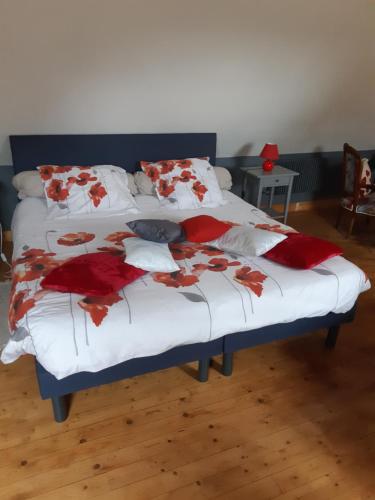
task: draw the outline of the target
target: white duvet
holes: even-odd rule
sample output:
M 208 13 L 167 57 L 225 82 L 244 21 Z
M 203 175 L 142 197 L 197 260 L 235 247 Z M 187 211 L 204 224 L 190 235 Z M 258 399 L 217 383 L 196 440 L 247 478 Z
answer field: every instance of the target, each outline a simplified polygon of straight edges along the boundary
M 150 273 L 113 295 L 102 298 L 90 299 L 79 295 L 42 291 L 39 285 L 41 279 L 49 270 L 67 258 L 87 252 L 102 250 L 120 253 L 124 250 L 123 242 L 129 230 L 125 222 L 137 218 L 167 218 L 171 220 L 181 220 L 201 213 L 213 215 L 219 219 L 252 225 L 265 224 L 272 230 L 281 231 L 288 229 L 231 193 L 226 192 L 227 204 L 219 208 L 184 211 L 161 210 L 157 199 L 150 196 L 138 196 L 137 201 L 142 213 L 98 218 L 89 218 L 66 221 L 46 221 L 46 204 L 40 199 L 31 198 L 23 200 L 17 207 L 13 221 L 14 251 L 14 276 L 10 310 L 10 324 L 13 334 L 1 355 L 3 363 L 10 363 L 26 352 L 35 355 L 43 367 L 59 379 L 81 371 L 96 372 L 132 358 L 155 355 L 177 346 L 212 340 L 227 334 L 254 329 L 273 324 L 293 321 L 299 318 L 346 312 L 353 306 L 359 294 L 371 287 L 363 270 L 341 257 L 335 257 L 311 270 L 292 270 L 261 257 L 254 258 L 238 257 L 204 245 L 187 243 L 172 245 L 171 250 L 182 271 L 171 273 Z

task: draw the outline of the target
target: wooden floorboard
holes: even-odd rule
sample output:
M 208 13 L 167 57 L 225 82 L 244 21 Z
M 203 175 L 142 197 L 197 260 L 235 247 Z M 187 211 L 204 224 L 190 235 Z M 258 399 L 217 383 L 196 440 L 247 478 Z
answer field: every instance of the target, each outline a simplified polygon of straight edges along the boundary
M 235 355 L 235 369 L 231 378 L 223 377 L 215 368 L 211 368 L 209 382 L 201 385 L 189 376 L 196 366 L 178 367 L 78 393 L 74 396 L 69 419 L 61 425 L 53 421 L 49 402 L 40 400 L 35 378 L 33 358 L 25 357 L 8 366 L 0 365 L 0 500 L 40 499 L 145 499 L 174 500 L 219 498 L 223 499 L 340 500 L 375 499 L 375 330 L 374 326 L 375 292 L 371 290 L 361 296 L 356 321 L 344 327 L 334 352 L 323 349 L 324 332 L 242 351 Z M 371 279 L 375 280 L 375 246 L 374 228 L 361 222 L 350 241 L 333 228 L 334 211 L 298 212 L 290 215 L 289 223 L 302 231 L 329 239 L 343 246 L 347 257 L 365 270 Z M 6 269 L 3 265 L 0 269 L 0 279 Z

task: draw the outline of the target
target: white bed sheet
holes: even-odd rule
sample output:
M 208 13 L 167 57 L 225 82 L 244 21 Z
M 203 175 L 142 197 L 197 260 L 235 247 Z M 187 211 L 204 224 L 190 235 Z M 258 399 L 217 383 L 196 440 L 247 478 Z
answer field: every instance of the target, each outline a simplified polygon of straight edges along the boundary
M 348 311 L 354 304 L 359 294 L 369 288 L 370 284 L 364 272 L 342 257 L 332 258 L 313 270 L 292 270 L 263 258 L 236 257 L 228 254 L 216 255 L 214 251 L 198 245 L 188 245 L 190 251 L 177 261 L 183 270 L 179 278 L 151 273 L 123 289 L 113 304 L 94 305 L 95 313 L 100 315 L 100 326 L 95 325 L 90 304 L 82 303 L 83 296 L 50 292 L 40 295 L 39 279 L 16 283 L 16 292 L 20 293 L 23 301 L 35 298 L 35 305 L 17 320 L 15 333 L 1 354 L 1 360 L 8 364 L 27 352 L 36 356 L 43 367 L 59 379 L 81 371 L 95 372 L 133 358 L 159 354 L 177 346 L 212 340 L 233 332 L 246 331 L 277 323 L 290 322 L 303 317 L 311 317 Z M 142 218 L 166 218 L 176 221 L 199 214 L 210 214 L 220 219 L 245 224 L 278 224 L 281 230 L 288 229 L 230 192 L 226 192 L 227 205 L 218 208 L 178 211 L 161 210 L 157 197 L 138 195 L 136 199 L 141 210 L 140 214 L 116 215 L 106 218 L 92 218 L 51 221 L 46 219 L 47 207 L 42 199 L 27 198 L 18 205 L 13 218 L 14 258 L 24 260 L 23 255 L 31 249 L 39 249 L 52 254 L 59 260 L 107 246 L 115 247 L 116 241 L 107 237 L 119 231 L 128 231 L 126 221 Z M 66 246 L 58 243 L 63 235 L 82 231 L 92 235 L 93 239 L 77 246 Z M 202 263 L 206 270 L 197 272 Z M 107 315 L 101 317 L 104 306 Z M 25 264 L 20 262 L 21 274 Z M 121 242 L 117 242 L 117 248 L 121 249 Z

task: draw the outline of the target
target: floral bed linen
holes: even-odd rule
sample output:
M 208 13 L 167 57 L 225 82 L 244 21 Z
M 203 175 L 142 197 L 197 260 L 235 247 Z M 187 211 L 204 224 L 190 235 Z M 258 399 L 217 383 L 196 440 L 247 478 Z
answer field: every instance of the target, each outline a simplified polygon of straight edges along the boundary
M 179 220 L 191 216 L 192 211 L 173 212 L 160 210 L 143 211 L 135 217 L 127 215 L 95 220 L 57 221 L 46 220 L 46 208 L 41 200 L 22 201 L 16 212 L 15 245 L 13 260 L 14 277 L 9 309 L 9 324 L 12 335 L 1 355 L 3 363 L 10 363 L 26 352 L 35 355 L 43 367 L 59 379 L 83 371 L 95 372 L 133 358 L 159 354 L 177 346 L 212 340 L 230 333 L 250 330 L 273 324 L 293 321 L 299 318 L 324 315 L 330 312 L 346 312 L 353 306 L 359 294 L 371 287 L 366 274 L 355 265 L 340 257 L 335 257 L 311 270 L 292 270 L 261 257 L 249 258 L 227 254 L 206 244 L 171 244 L 170 249 L 181 270 L 171 273 L 150 273 L 116 293 L 105 297 L 90 298 L 75 294 L 66 294 L 41 290 L 39 283 L 48 271 L 71 257 L 87 252 L 106 251 L 122 255 L 124 251 L 124 240 L 132 234 L 125 222 L 137 218 L 165 218 Z M 209 214 L 221 219 L 280 232 L 291 231 L 231 193 L 226 193 L 227 205 L 213 209 L 194 210 L 194 214 Z

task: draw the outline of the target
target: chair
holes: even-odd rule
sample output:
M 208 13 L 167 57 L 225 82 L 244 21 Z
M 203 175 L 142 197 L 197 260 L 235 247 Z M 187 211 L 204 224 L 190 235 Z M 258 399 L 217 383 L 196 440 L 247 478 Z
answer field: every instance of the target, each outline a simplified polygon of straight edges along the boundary
M 371 216 L 375 216 L 375 199 L 374 186 L 371 179 L 371 170 L 367 159 L 361 159 L 360 155 L 357 150 L 345 142 L 343 150 L 343 173 L 342 177 L 343 189 L 343 196 L 340 201 L 339 211 L 336 224 L 336 228 L 338 228 L 342 218 L 343 213 L 350 212 L 350 219 L 347 237 L 349 237 L 352 233 L 355 222 L 358 215 L 366 215 L 369 221 Z

